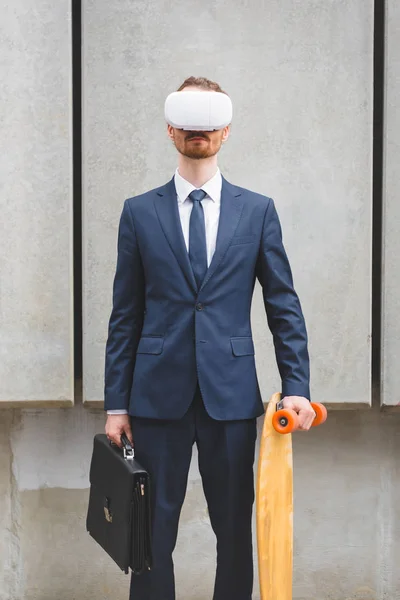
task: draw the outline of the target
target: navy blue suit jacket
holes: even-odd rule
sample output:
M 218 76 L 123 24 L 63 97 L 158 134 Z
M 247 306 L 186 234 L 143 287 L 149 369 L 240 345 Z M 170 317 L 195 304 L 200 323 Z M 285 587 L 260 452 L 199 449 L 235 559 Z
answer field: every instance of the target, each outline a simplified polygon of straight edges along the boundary
M 290 266 L 282 241 L 280 222 L 272 199 L 230 184 L 223 178 L 220 219 L 215 253 L 200 289 L 196 285 L 180 223 L 174 179 L 162 187 L 125 201 L 120 221 L 118 237 L 118 257 L 113 289 L 113 306 L 109 324 L 105 366 L 105 410 L 125 408 L 134 416 L 161 419 L 178 419 L 184 415 L 193 399 L 198 381 L 206 409 L 211 417 L 220 420 L 248 419 L 260 416 L 264 411 L 257 379 L 250 316 L 251 304 L 256 276 L 262 286 L 268 324 L 273 336 L 277 362 L 281 377 L 283 395 L 299 395 L 309 398 L 309 363 L 306 328 L 299 300 L 294 288 Z

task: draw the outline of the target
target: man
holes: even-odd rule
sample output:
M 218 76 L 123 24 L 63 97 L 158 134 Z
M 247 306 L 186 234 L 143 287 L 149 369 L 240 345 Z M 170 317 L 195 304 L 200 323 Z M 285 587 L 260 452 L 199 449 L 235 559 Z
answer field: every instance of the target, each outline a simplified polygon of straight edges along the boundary
M 206 79 L 191 77 L 165 102 L 169 136 L 178 152 L 178 169 L 169 184 L 125 201 L 119 226 L 118 255 L 106 353 L 105 384 L 106 434 L 119 445 L 122 431 L 133 441 L 137 458 L 150 473 L 153 484 L 153 570 L 131 578 L 130 600 L 175 600 L 175 591 L 172 555 L 175 546 L 180 513 L 185 494 L 193 443 L 197 444 L 200 470 L 211 523 L 217 539 L 217 563 L 214 600 L 251 600 L 253 580 L 251 517 L 254 499 L 253 468 L 257 418 L 264 412 L 258 385 L 249 312 L 256 277 L 261 282 L 269 326 L 273 336 L 285 406 L 298 412 L 302 429 L 308 430 L 314 417 L 309 390 L 309 362 L 306 327 L 282 241 L 280 223 L 272 199 L 229 184 L 218 171 L 217 154 L 230 133 L 231 100 L 217 84 Z

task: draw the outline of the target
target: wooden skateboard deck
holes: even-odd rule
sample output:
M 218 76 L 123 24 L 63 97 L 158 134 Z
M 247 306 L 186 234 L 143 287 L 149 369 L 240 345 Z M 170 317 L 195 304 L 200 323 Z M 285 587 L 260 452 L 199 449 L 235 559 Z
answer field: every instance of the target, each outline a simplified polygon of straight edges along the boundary
M 276 411 L 276 406 L 282 396 L 277 393 L 272 396 L 268 405 L 264 421 L 260 445 L 256 491 L 256 514 L 259 576 L 261 600 L 292 600 L 293 542 L 293 477 L 292 444 L 291 433 L 283 435 L 275 430 L 272 423 L 272 419 Z
M 271 397 L 265 416 L 260 445 L 256 491 L 256 514 L 259 576 L 261 600 L 292 600 L 293 548 L 293 468 L 291 431 L 295 431 L 299 426 L 298 415 L 292 410 L 277 406 L 281 399 L 281 395 L 277 393 Z M 325 422 L 327 415 L 326 407 L 319 403 L 310 403 L 316 414 L 311 426 L 317 426 Z

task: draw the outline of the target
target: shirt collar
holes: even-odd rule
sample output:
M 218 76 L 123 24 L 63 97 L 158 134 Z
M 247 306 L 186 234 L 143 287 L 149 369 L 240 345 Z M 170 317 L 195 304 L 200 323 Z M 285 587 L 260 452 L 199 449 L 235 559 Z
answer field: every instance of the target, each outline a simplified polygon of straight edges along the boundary
M 222 176 L 219 168 L 218 167 L 216 174 L 201 187 L 216 204 L 220 204 L 222 185 Z M 191 192 L 197 188 L 180 175 L 177 169 L 174 176 L 175 186 L 178 198 L 178 202 L 181 203 L 185 202 Z

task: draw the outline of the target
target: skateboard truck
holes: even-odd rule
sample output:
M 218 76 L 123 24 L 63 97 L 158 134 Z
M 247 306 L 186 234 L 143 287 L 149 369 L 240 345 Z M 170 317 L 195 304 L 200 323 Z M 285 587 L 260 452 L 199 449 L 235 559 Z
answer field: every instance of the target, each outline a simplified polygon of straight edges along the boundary
M 278 433 L 285 434 L 291 433 L 299 428 L 299 423 L 298 414 L 293 410 L 284 408 L 282 399 L 276 403 L 276 410 L 272 418 L 272 423 L 274 428 Z M 313 427 L 320 425 L 326 421 L 327 417 L 327 411 L 324 405 L 317 403 L 311 403 L 311 405 L 314 410 L 316 415 L 312 424 Z
M 280 400 L 276 405 L 276 409 L 277 413 L 282 411 L 282 413 L 279 417 L 279 424 L 281 428 L 286 428 L 288 425 L 288 420 L 284 413 L 284 409 L 283 400 Z

